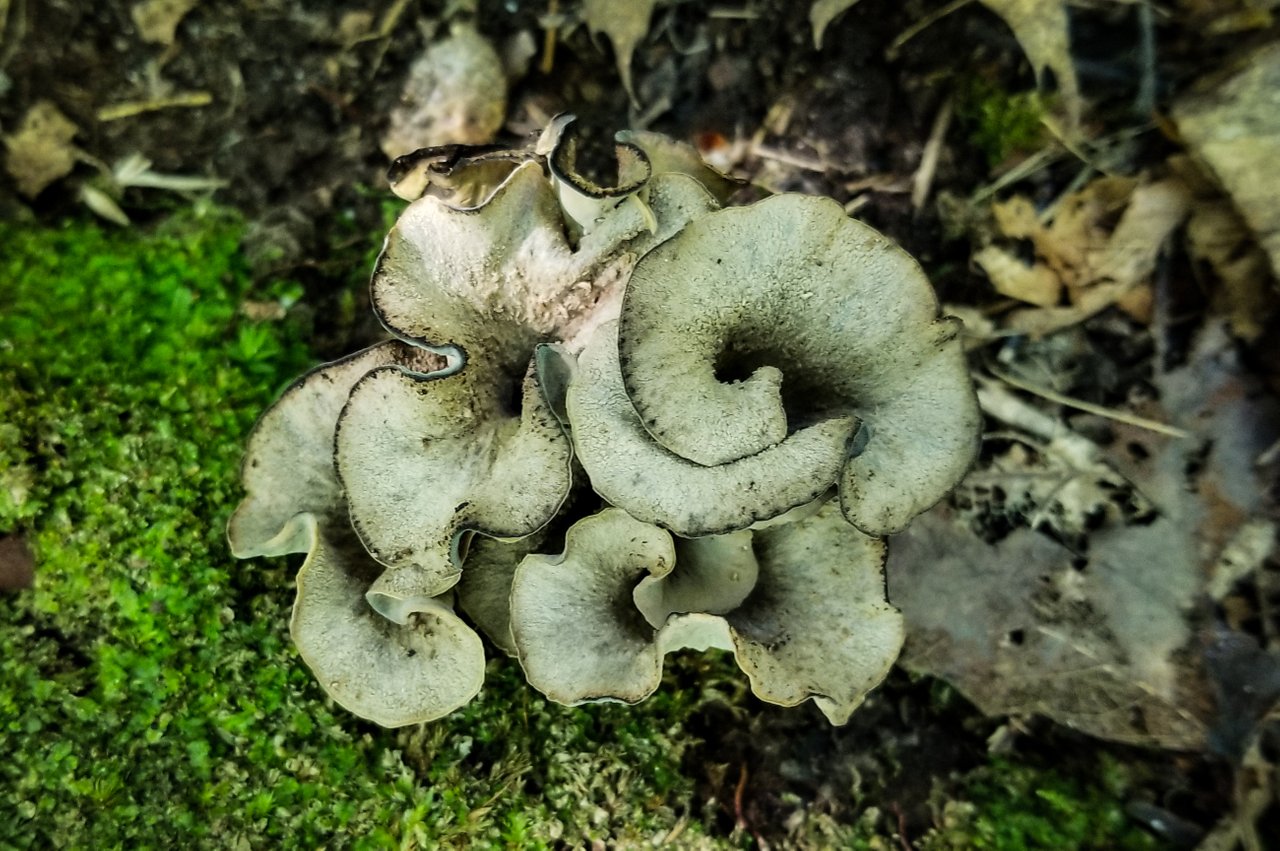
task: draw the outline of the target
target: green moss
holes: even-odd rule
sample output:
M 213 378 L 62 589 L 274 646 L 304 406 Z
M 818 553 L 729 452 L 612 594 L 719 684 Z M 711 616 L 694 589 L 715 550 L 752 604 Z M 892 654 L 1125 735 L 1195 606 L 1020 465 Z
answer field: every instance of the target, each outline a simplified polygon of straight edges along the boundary
M 396 734 L 364 723 L 328 703 L 286 637 L 293 562 L 231 560 L 222 537 L 225 520 L 239 496 L 236 469 L 245 437 L 256 416 L 309 359 L 299 333 L 287 323 L 253 322 L 240 311 L 244 301 L 296 299 L 292 284 L 254 291 L 237 248 L 243 225 L 227 213 L 209 210 L 179 216 L 153 232 L 109 231 L 77 222 L 42 231 L 0 222 L 0 536 L 22 534 L 38 557 L 36 588 L 0 599 L 0 848 L 244 847 L 544 847 L 560 834 L 575 845 L 590 838 L 647 840 L 676 826 L 689 804 L 692 783 L 680 770 L 689 737 L 680 729 L 695 699 L 672 689 L 637 709 L 609 706 L 569 709 L 549 705 L 526 687 L 512 662 L 496 660 L 481 698 L 443 722 Z M 682 836 L 698 841 L 695 823 Z
M 1162 847 L 1157 839 L 1137 826 L 1124 812 L 1123 803 L 1129 783 L 1124 767 L 1113 759 L 1100 759 L 1094 777 L 1086 779 L 1046 767 L 998 758 L 965 778 L 955 799 L 945 803 L 940 816 L 941 827 L 924 838 L 920 847 L 926 851 L 945 851 L 965 849 L 991 849 L 1017 851 L 1024 849 L 1103 849 L 1119 851 L 1145 851 Z
M 1043 146 L 1047 138 L 1047 132 L 1042 120 L 1046 110 L 1045 97 L 1036 91 L 1011 93 L 984 79 L 975 77 L 970 79 L 961 88 L 957 99 L 956 114 L 962 126 L 968 133 L 970 143 L 985 155 L 989 167 L 996 168 L 1015 156 L 1031 153 Z

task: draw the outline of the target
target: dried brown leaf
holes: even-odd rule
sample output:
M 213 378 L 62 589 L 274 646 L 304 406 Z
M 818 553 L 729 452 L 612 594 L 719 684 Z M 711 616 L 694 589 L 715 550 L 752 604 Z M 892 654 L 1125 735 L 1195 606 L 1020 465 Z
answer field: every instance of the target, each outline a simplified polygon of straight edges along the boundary
M 1158 256 L 1168 238 L 1187 216 L 1191 206 L 1190 192 L 1182 182 L 1175 178 L 1142 185 L 1133 190 L 1123 214 L 1108 240 L 1097 265 L 1094 280 L 1108 280 L 1131 286 L 1147 281 L 1155 269 Z
M 199 0 L 144 0 L 134 4 L 130 11 L 134 23 L 142 39 L 147 42 L 168 46 L 172 45 L 175 39 L 177 27 L 185 16 L 198 4 Z
M 625 89 L 634 102 L 635 96 L 631 74 L 631 62 L 635 48 L 647 34 L 653 12 L 658 0 L 631 0 L 621 3 L 614 0 L 584 0 L 582 12 L 584 20 L 593 34 L 603 33 L 613 46 L 617 66 Z
M 29 198 L 34 198 L 48 185 L 70 173 L 76 163 L 76 149 L 71 143 L 79 129 L 50 100 L 40 100 L 29 109 L 15 133 L 3 138 L 7 149 L 6 170 L 14 178 L 20 192 Z
M 1276 107 L 1276 92 L 1280 90 L 1280 44 L 1273 44 L 1243 59 L 1235 74 L 1217 86 L 1184 97 L 1175 104 L 1173 114 L 1178 130 L 1192 153 L 1219 182 L 1231 198 L 1269 256 L 1273 272 L 1280 273 L 1280 194 L 1276 193 L 1275 164 L 1280 161 L 1280 111 Z
M 1063 287 L 1060 279 L 1052 270 L 1041 264 L 1028 265 L 1010 252 L 996 246 L 987 246 L 974 255 L 973 260 L 987 275 L 996 291 L 1005 296 L 1040 307 L 1052 307 L 1059 303 Z
M 1021 291 L 1010 281 L 1016 270 L 984 249 L 973 259 L 985 269 L 1000 292 L 1043 308 L 1035 311 L 1017 311 L 1009 316 L 1009 327 L 1028 333 L 1044 335 L 1081 321 L 1115 304 L 1139 321 L 1150 322 L 1153 297 L 1148 283 L 1167 238 L 1189 214 L 1192 194 L 1184 182 L 1176 178 L 1141 184 L 1130 178 L 1103 177 L 1061 200 L 1049 225 L 1042 224 L 1029 200 L 1017 197 L 993 206 L 993 216 L 1002 235 L 1032 241 L 1039 262 L 1032 268 L 1040 271 L 1023 274 L 1016 282 L 1025 286 Z M 1038 301 L 1019 295 L 1032 280 L 1040 282 L 1043 290 L 1030 290 L 1047 296 L 1050 291 L 1043 271 L 1055 275 L 1069 295 L 1070 307 L 1056 307 L 1056 301 Z
M 1262 333 L 1268 316 L 1275 311 L 1277 304 L 1272 277 L 1267 256 L 1254 240 L 1250 230 L 1230 202 L 1222 198 L 1198 202 L 1186 227 L 1187 247 L 1191 257 L 1208 265 L 1221 285 L 1212 291 L 1215 311 L 1226 315 L 1235 334 L 1248 341 L 1256 340 Z

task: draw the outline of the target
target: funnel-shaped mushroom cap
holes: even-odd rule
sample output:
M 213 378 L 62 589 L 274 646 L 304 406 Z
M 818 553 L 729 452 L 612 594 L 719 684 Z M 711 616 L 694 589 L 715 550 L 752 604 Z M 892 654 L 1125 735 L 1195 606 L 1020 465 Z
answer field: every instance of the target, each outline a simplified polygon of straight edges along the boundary
M 833 724 L 844 724 L 869 691 L 886 677 L 903 646 L 904 630 L 902 615 L 886 601 L 884 576 L 885 546 L 883 540 L 864 535 L 847 524 L 834 502 L 828 502 L 813 516 L 753 533 L 760 570 L 755 589 L 742 605 L 727 615 L 738 663 L 751 680 L 753 692 L 764 701 L 789 707 L 811 697 Z
M 626 394 L 649 433 L 673 454 L 709 467 L 754 456 L 795 437 L 795 429 L 850 416 L 861 419 L 860 449 L 839 474 L 841 501 L 848 520 L 872 535 L 896 531 L 952 488 L 973 461 L 978 444 L 980 416 L 959 339 L 957 320 L 939 318 L 937 299 L 916 261 L 878 232 L 851 219 L 830 199 L 782 194 L 746 207 L 726 209 L 697 220 L 639 261 L 625 291 L 618 332 L 619 357 Z
M 528 681 L 554 701 L 569 705 L 601 698 L 636 703 L 655 691 L 661 677 L 663 651 L 656 645 L 656 632 L 632 602 L 632 589 L 645 575 L 665 575 L 676 561 L 671 537 L 662 530 L 634 519 L 619 509 L 611 508 L 577 522 L 567 533 L 565 552 L 559 556 L 529 555 L 517 569 L 511 592 L 511 631 Z
M 327 693 L 347 710 L 389 728 L 434 720 L 466 704 L 481 688 L 485 669 L 483 645 L 478 635 L 454 614 L 447 599 L 425 597 L 401 602 L 394 611 L 397 621 L 386 618 L 365 601 L 365 590 L 383 568 L 368 556 L 350 529 L 320 529 L 314 516 L 306 513 L 294 521 L 308 541 L 309 554 L 297 576 L 298 592 L 291 622 L 291 633 L 301 655 Z
M 232 553 L 238 558 L 307 551 L 310 540 L 298 525 L 288 522 L 298 514 L 309 513 L 344 524 L 346 510 L 334 468 L 333 445 L 336 422 L 354 384 L 372 369 L 398 363 L 423 372 L 445 366 L 440 356 L 399 342 L 382 343 L 343 359 L 312 370 L 291 385 L 257 423 L 250 438 L 242 466 L 242 477 L 247 493 L 227 526 Z
M 857 425 L 854 417 L 834 417 L 800 430 L 757 454 L 714 466 L 705 466 L 675 454 L 658 443 L 641 422 L 622 385 L 614 327 L 608 325 L 597 333 L 580 357 L 569 386 L 566 402 L 576 453 L 598 494 L 638 519 L 657 524 L 688 538 L 739 530 L 814 500 L 833 484 L 848 455 L 848 445 Z
M 759 569 L 753 549 L 753 536 L 750 531 L 743 530 L 721 535 L 676 540 L 677 570 L 664 576 L 651 576 L 641 580 L 633 594 L 634 602 L 649 623 L 656 628 L 663 627 L 671 615 L 689 613 L 725 614 L 739 607 L 750 594 L 757 583 Z
M 578 162 L 581 141 L 580 126 L 568 115 L 566 120 L 557 123 L 558 134 L 551 145 L 547 162 L 561 205 L 573 228 L 574 236 L 591 231 L 603 217 L 625 199 L 639 191 L 653 174 L 649 159 L 640 147 L 619 141 L 613 148 L 616 167 L 615 183 L 603 184 L 586 175 L 580 170 Z
M 382 595 L 394 598 L 439 595 L 457 583 L 462 562 L 457 546 L 464 531 L 476 531 L 493 537 L 516 538 L 536 532 L 552 518 L 569 492 L 571 448 L 564 432 L 544 401 L 531 372 L 520 385 L 477 362 L 459 373 L 427 378 L 391 366 L 371 371 L 355 386 L 340 418 L 335 441 L 338 473 L 350 506 L 352 522 L 372 556 L 390 568 L 370 589 L 371 601 Z M 519 411 L 504 407 L 517 387 L 522 401 Z
M 759 699 L 789 707 L 811 697 L 832 723 L 842 724 L 888 672 L 902 647 L 902 616 L 884 600 L 884 542 L 864 535 L 846 523 L 833 501 L 804 519 L 758 532 L 740 532 L 704 543 L 684 542 L 676 549 L 668 535 L 613 508 L 581 521 L 570 530 L 563 556 L 528 556 L 516 571 L 511 594 L 511 630 L 529 682 L 557 702 L 576 703 L 599 698 L 635 702 L 653 693 L 660 681 L 664 654 L 686 647 L 731 649 Z M 721 613 L 694 610 L 698 604 Z M 755 536 L 746 552 L 741 545 Z M 755 571 L 754 583 L 743 581 Z
M 555 192 L 535 162 L 520 165 L 480 208 L 459 209 L 429 195 L 409 205 L 387 238 L 372 281 L 372 301 L 381 320 L 403 337 L 436 345 L 455 344 L 465 360 L 490 360 L 510 374 L 521 373 L 537 341 L 570 338 L 601 321 L 594 315 L 603 309 L 616 315 L 621 286 L 638 256 L 694 218 L 715 208 L 715 201 L 693 179 L 673 174 L 651 184 L 649 209 L 626 204 L 611 212 L 575 249 L 568 242 Z M 651 233 L 649 213 L 656 217 L 657 231 Z

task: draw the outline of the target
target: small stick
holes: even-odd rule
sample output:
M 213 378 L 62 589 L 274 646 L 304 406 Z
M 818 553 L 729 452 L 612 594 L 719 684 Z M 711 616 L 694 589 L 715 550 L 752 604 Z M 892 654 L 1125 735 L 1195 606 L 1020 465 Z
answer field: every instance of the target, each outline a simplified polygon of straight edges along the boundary
M 739 829 L 745 829 L 747 824 L 743 810 L 743 802 L 745 790 L 748 778 L 748 770 L 745 762 L 740 765 L 740 776 L 735 788 L 734 797 L 734 806 L 736 827 Z
M 542 74 L 549 75 L 553 68 L 558 29 L 555 24 L 551 22 L 544 34 L 543 53 L 539 68 Z M 558 12 L 558 0 L 549 0 L 547 17 L 553 21 Z
M 197 91 L 140 101 L 134 101 L 117 104 L 101 108 L 96 113 L 97 120 L 104 123 L 131 117 L 142 114 L 172 108 L 196 108 L 209 105 L 212 101 L 212 96 L 209 92 Z
M 819 173 L 826 173 L 829 169 L 827 164 L 814 158 L 810 158 L 762 145 L 754 145 L 751 151 L 752 154 L 760 158 L 774 161 L 803 170 Z
M 919 213 L 928 197 L 936 172 L 946 134 L 952 119 L 954 96 L 949 94 L 936 116 L 922 153 L 920 164 L 913 177 L 911 199 L 913 210 Z
M 1049 401 L 1112 420 L 1172 437 L 1183 439 L 1191 437 L 1191 433 L 1183 429 L 1161 422 L 1105 407 L 1058 393 L 1048 388 L 1041 387 L 1022 380 L 988 365 L 988 369 L 994 377 L 1014 387 L 1041 397 Z
M 925 16 L 898 35 L 886 50 L 886 57 L 891 61 L 895 59 L 903 46 L 922 31 L 943 18 L 955 12 L 969 4 L 973 0 L 954 0 L 945 6 Z

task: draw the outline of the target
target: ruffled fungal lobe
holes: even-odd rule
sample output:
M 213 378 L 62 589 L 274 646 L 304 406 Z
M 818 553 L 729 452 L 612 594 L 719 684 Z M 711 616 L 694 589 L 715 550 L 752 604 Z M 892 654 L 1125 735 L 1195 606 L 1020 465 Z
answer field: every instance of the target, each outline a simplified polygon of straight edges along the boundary
M 341 360 L 314 368 L 292 384 L 260 418 L 249 438 L 240 474 L 247 493 L 228 522 L 228 536 L 232 552 L 238 559 L 308 551 L 309 536 L 289 521 L 307 512 L 334 524 L 346 523 L 346 507 L 334 467 L 333 446 L 336 423 L 352 389 L 361 378 L 375 369 L 397 364 L 424 373 L 443 367 L 445 360 L 430 352 L 395 341 L 378 344 Z
M 389 568 L 370 593 L 392 597 L 440 595 L 457 583 L 463 565 L 458 546 L 464 532 L 476 532 L 498 538 L 519 538 L 540 530 L 556 513 L 569 493 L 571 446 L 545 402 L 532 374 L 517 384 L 479 363 L 453 374 L 421 376 L 392 366 L 371 371 L 353 389 L 339 419 L 335 442 L 337 469 L 351 509 L 352 522 L 369 552 Z
M 612 508 L 579 522 L 570 531 L 561 556 L 527 556 L 515 572 L 511 595 L 511 632 L 529 682 L 556 702 L 572 704 L 592 700 L 638 702 L 658 688 L 664 654 L 679 648 L 732 650 L 758 698 L 788 707 L 811 697 L 832 723 L 841 724 L 890 670 L 903 642 L 902 616 L 884 600 L 884 541 L 864 535 L 846 523 L 833 501 L 802 519 L 763 530 L 675 544 L 668 534 Z
M 383 568 L 369 557 L 349 528 L 322 530 L 314 517 L 307 514 L 301 524 L 309 539 L 308 556 L 297 576 L 298 592 L 289 629 L 300 654 L 331 698 L 350 711 L 389 728 L 434 720 L 468 703 L 478 692 L 484 679 L 485 661 L 481 638 L 455 614 L 447 598 L 420 598 L 399 604 L 393 621 L 366 603 L 363 594 Z
M 969 467 L 977 451 L 980 417 L 954 320 L 939 317 L 936 297 L 916 262 L 881 234 L 851 219 L 830 199 L 782 194 L 746 207 L 726 209 L 698 219 L 640 260 L 626 288 L 618 329 L 618 358 L 626 396 L 655 442 L 680 457 L 712 469 L 787 444 L 817 425 L 852 416 L 861 422 L 855 451 L 837 476 L 846 517 L 870 535 L 894 532 L 946 493 Z
M 641 520 L 659 525 L 687 538 L 740 530 L 814 500 L 831 486 L 844 463 L 857 420 L 852 417 L 837 417 L 820 422 L 761 452 L 715 466 L 702 465 L 662 447 L 646 429 L 626 393 L 618 363 L 618 349 L 612 327 L 606 326 L 596 335 L 579 358 L 565 396 L 576 455 L 590 477 L 593 488 L 606 500 Z

